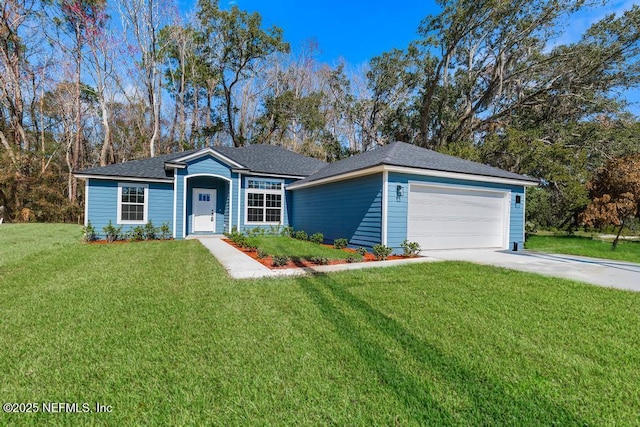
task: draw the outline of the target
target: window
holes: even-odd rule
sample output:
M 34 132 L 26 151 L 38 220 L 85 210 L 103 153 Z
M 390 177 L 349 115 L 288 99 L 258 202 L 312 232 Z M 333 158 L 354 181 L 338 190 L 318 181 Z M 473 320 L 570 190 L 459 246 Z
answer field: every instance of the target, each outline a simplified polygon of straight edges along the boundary
M 247 179 L 246 184 L 246 223 L 264 223 L 279 224 L 282 220 L 282 195 L 283 183 L 279 181 L 253 178 L 255 179 Z
M 145 184 L 138 184 L 120 183 L 118 187 L 118 224 L 145 224 L 147 221 L 147 212 L 148 186 Z

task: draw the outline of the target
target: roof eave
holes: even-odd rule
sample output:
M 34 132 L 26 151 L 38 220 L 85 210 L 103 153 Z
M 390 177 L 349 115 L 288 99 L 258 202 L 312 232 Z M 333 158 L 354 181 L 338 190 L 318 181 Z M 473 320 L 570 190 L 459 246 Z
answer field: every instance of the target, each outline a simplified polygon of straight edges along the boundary
M 532 178 L 531 180 L 491 176 L 485 175 L 471 174 L 459 172 L 452 172 L 418 168 L 397 166 L 393 165 L 383 164 L 365 168 L 356 171 L 340 174 L 303 183 L 293 183 L 286 187 L 290 190 L 295 190 L 354 178 L 384 171 L 445 178 L 458 179 L 470 181 L 495 183 L 509 185 L 521 185 L 527 187 L 533 187 L 539 185 L 539 181 Z
M 161 178 L 139 177 L 135 177 L 119 175 L 100 175 L 98 174 L 74 173 L 74 176 L 79 179 L 97 179 L 117 181 L 150 182 L 171 183 L 175 180 L 172 178 Z

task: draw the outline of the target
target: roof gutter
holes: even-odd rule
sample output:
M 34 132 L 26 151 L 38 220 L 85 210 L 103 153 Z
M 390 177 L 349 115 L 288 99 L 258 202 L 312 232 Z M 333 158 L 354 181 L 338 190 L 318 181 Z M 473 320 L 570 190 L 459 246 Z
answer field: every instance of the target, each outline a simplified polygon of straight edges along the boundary
M 82 174 L 78 174 L 74 173 L 74 176 L 79 179 L 96 179 L 109 180 L 122 181 L 145 182 L 172 183 L 175 180 L 172 178 L 167 178 L 163 179 L 159 178 L 130 177 L 124 176 L 102 175 Z
M 393 172 L 425 176 L 463 180 L 470 181 L 495 183 L 509 185 L 521 185 L 527 187 L 533 187 L 539 185 L 539 181 L 512 178 L 496 177 L 490 176 L 441 171 L 435 170 L 385 165 L 380 165 L 356 171 L 342 174 L 307 182 L 299 183 L 293 183 L 286 187 L 289 190 L 296 190 L 354 178 L 380 172 Z

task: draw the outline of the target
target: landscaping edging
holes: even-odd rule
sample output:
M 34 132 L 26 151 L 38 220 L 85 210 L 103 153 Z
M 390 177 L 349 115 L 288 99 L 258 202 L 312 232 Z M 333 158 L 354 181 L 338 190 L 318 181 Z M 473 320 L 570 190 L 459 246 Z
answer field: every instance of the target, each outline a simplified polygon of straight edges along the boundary
M 353 262 L 349 262 L 346 260 L 330 260 L 325 264 L 321 264 L 313 263 L 311 260 L 302 258 L 290 259 L 286 265 L 277 267 L 273 266 L 273 256 L 268 256 L 262 258 L 258 257 L 257 249 L 240 247 L 229 239 L 223 237 L 222 241 L 240 251 L 271 270 L 303 269 L 308 268 L 318 269 L 320 267 L 329 267 L 339 265 L 352 265 L 366 263 L 394 261 L 401 260 L 420 259 L 420 256 L 414 257 L 408 257 L 397 255 L 389 255 L 386 260 L 377 260 L 373 254 L 369 253 L 363 254 L 363 259 Z M 348 253 L 357 254 L 356 250 L 346 248 L 342 250 Z M 330 248 L 331 245 L 324 245 Z

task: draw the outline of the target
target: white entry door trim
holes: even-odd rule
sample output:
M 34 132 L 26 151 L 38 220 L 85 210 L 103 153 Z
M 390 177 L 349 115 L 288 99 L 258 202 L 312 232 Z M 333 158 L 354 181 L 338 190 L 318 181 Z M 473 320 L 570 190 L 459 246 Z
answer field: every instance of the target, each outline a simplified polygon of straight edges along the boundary
M 193 219 L 192 226 L 192 231 L 196 233 L 199 232 L 209 232 L 214 233 L 216 229 L 216 197 L 217 193 L 215 189 L 192 188 L 192 215 Z

